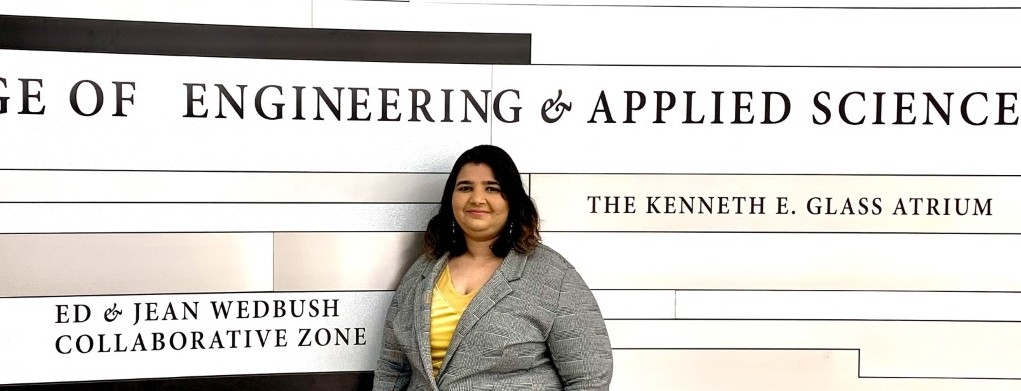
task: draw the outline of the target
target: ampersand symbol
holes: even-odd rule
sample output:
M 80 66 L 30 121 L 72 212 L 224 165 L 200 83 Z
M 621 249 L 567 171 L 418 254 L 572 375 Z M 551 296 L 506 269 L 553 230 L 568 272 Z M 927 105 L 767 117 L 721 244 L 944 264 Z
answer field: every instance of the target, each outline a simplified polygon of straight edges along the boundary
M 557 122 L 566 111 L 570 111 L 573 105 L 569 102 L 566 103 L 560 102 L 562 95 L 562 90 L 558 90 L 558 96 L 554 99 L 547 99 L 542 106 L 541 116 L 544 121 L 548 123 L 552 123 Z M 550 117 L 549 112 L 552 108 L 557 115 L 554 117 Z
M 110 308 L 105 310 L 104 317 L 107 322 L 111 322 L 115 320 L 118 316 L 122 314 L 121 310 L 117 309 L 117 305 L 116 303 Z

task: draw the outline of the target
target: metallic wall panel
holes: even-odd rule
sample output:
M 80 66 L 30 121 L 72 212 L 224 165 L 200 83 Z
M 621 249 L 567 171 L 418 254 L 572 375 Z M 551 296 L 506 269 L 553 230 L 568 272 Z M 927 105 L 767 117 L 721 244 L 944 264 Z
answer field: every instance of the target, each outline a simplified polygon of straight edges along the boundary
M 857 371 L 862 352 L 855 350 L 736 350 L 614 350 L 614 375 L 611 390 L 688 390 L 711 391 L 756 390 L 810 391 L 828 390 L 844 391 L 1012 391 L 1017 389 L 1017 382 L 991 379 L 873 378 Z
M 962 321 L 1021 322 L 1021 293 L 991 292 L 920 292 L 888 291 L 761 291 L 740 290 L 736 291 L 678 291 L 676 299 L 677 318 L 718 319 L 770 319 L 785 320 L 794 319 L 912 321 Z
M 268 202 L 289 203 L 312 202 L 437 203 L 447 174 L 356 173 L 188 172 L 116 171 L 36 171 L 0 170 L 0 202 L 201 202 L 208 203 L 247 202 Z
M 267 291 L 272 289 L 272 234 L 251 233 L 247 234 L 54 234 L 0 235 L 0 296 L 52 296 L 197 292 Z
M 126 204 L 53 204 L 24 203 L 0 205 L 0 233 L 89 233 L 160 232 L 239 232 L 290 231 L 412 231 L 424 229 L 428 220 L 435 212 L 438 206 L 426 204 Z
M 378 233 L 278 233 L 274 234 L 274 285 L 276 291 L 355 290 L 391 290 L 395 288 L 404 272 L 421 253 L 423 244 L 421 232 Z
M 1021 324 L 1014 322 L 939 322 L 763 320 L 607 320 L 607 326 L 612 346 L 619 349 L 861 349 L 860 376 L 1020 379 L 1021 369 L 1016 363 L 1021 359 Z

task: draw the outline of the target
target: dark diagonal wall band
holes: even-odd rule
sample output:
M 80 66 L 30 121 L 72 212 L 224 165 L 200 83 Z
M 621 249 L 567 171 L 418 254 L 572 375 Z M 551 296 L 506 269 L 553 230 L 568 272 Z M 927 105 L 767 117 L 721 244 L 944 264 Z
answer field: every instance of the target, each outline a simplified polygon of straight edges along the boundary
M 531 34 L 386 31 L 236 26 L 38 17 L 0 15 L 0 49 L 217 57 L 378 62 L 488 64 L 529 64 L 531 60 Z

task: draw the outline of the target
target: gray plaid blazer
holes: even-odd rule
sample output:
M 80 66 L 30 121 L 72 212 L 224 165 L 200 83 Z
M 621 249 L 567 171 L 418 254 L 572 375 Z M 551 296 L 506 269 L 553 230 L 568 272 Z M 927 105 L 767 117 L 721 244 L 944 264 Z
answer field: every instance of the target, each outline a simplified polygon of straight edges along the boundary
M 447 255 L 432 261 L 426 256 L 419 257 L 403 277 L 394 295 L 385 319 L 381 356 L 375 372 L 373 391 L 412 390 L 447 391 L 508 390 L 608 390 L 612 372 L 612 354 L 605 324 L 593 295 L 576 270 L 560 254 L 541 244 L 529 255 L 511 251 L 491 278 L 480 290 L 464 312 L 455 330 L 437 379 L 433 377 L 430 344 L 430 312 L 435 281 L 447 260 Z

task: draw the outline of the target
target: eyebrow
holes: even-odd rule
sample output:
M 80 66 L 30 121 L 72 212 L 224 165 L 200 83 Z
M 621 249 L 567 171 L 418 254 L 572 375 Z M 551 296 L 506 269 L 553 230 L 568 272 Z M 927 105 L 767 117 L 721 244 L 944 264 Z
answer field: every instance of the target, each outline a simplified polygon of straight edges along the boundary
M 461 180 L 456 183 L 455 186 L 458 186 L 466 184 L 469 185 L 473 184 L 473 182 L 468 180 Z M 486 181 L 482 183 L 485 185 L 495 185 L 499 186 L 501 184 L 497 181 Z

